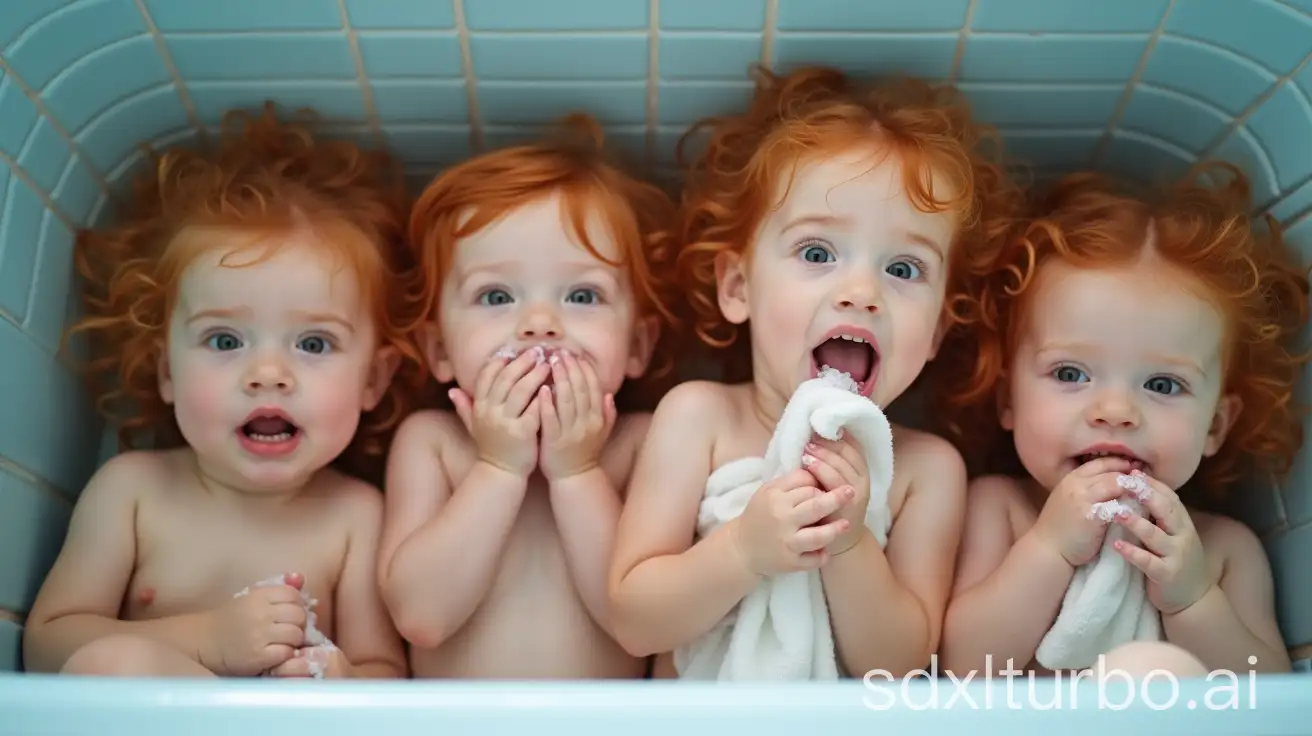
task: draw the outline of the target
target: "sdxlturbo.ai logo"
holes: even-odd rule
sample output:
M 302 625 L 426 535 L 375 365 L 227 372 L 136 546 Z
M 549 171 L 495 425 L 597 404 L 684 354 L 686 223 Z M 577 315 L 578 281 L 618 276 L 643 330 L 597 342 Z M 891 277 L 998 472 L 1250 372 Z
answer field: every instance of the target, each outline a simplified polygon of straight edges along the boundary
M 1100 656 L 1096 667 L 1069 674 L 1036 675 L 1033 671 L 1023 672 L 1014 668 L 1012 659 L 1007 659 L 1007 667 L 996 675 L 991 656 L 986 657 L 984 675 L 972 671 L 962 676 L 950 671 L 940 680 L 936 654 L 928 670 L 915 670 L 899 678 L 884 670 L 873 670 L 865 674 L 863 682 L 868 693 L 862 701 L 870 710 L 888 710 L 899 706 L 915 710 L 948 709 L 955 707 L 991 709 L 995 707 L 1044 710 L 1088 708 L 1125 710 L 1139 701 L 1152 710 L 1164 710 L 1182 706 L 1191 709 L 1202 707 L 1212 710 L 1256 709 L 1256 670 L 1249 670 L 1243 678 L 1230 670 L 1217 670 L 1206 674 L 1205 682 L 1218 683 L 1206 689 L 1201 702 L 1191 699 L 1180 704 L 1180 684 L 1175 675 L 1165 670 L 1153 670 L 1138 678 L 1123 670 L 1105 667 L 1105 658 Z M 1005 680 L 1005 704 L 996 704 L 994 682 Z M 970 683 L 981 681 L 988 686 L 983 692 L 983 704 L 970 689 Z M 1258 658 L 1249 656 L 1248 663 L 1255 666 Z M 1024 698 L 1017 698 L 1019 688 L 1025 691 Z M 944 699 L 944 689 L 950 689 L 950 694 Z

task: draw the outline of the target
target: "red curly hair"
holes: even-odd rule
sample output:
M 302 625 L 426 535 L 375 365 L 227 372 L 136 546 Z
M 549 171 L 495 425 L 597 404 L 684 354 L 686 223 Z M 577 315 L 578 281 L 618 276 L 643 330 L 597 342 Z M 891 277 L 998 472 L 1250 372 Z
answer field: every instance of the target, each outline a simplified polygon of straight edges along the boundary
M 151 166 L 136 178 L 125 214 L 114 226 L 78 232 L 74 255 L 76 268 L 84 283 L 85 317 L 70 327 L 68 337 L 85 332 L 93 356 L 87 367 L 99 408 L 119 425 L 124 447 L 152 437 L 156 447 L 182 444 L 172 410 L 160 397 L 158 368 L 183 272 L 207 247 L 205 238 L 184 237 L 204 227 L 248 234 L 272 255 L 278 244 L 265 238 L 309 227 L 324 235 L 317 240 L 329 246 L 359 278 L 362 297 L 370 302 L 381 345 L 395 347 L 403 358 L 395 380 L 377 408 L 363 416 L 356 438 L 343 456 L 346 465 L 383 454 L 389 433 L 410 408 L 410 396 L 424 376 L 420 351 L 409 337 L 420 315 L 415 268 L 403 241 L 408 200 L 398 163 L 384 151 L 367 151 L 349 142 L 320 140 L 311 131 L 311 114 L 290 122 L 281 122 L 271 102 L 258 115 L 236 110 L 226 116 L 214 150 L 196 151 L 181 147 L 150 154 Z
M 1224 393 L 1240 396 L 1242 408 L 1223 448 L 1211 458 L 1204 458 L 1199 470 L 1201 485 L 1214 496 L 1242 475 L 1245 461 L 1280 476 L 1288 471 L 1302 443 L 1301 420 L 1293 400 L 1299 365 L 1307 358 L 1291 351 L 1290 341 L 1308 322 L 1309 279 L 1283 245 L 1279 224 L 1268 215 L 1261 226 L 1252 218 L 1249 182 L 1235 166 L 1218 162 L 1201 164 L 1182 181 L 1150 198 L 1130 197 L 1105 178 L 1089 172 L 1073 174 L 1060 181 L 1030 217 L 1019 221 L 983 287 L 961 303 L 956 315 L 964 329 L 944 357 L 936 393 L 945 430 L 982 472 L 1017 472 L 1015 451 L 997 420 L 998 393 L 1005 390 L 1011 358 L 1019 339 L 1037 273 L 1053 258 L 1086 269 L 1129 262 L 1144 253 L 1152 228 L 1154 253 L 1196 279 L 1225 316 L 1228 324 L 1224 363 Z
M 727 322 L 719 310 L 716 294 L 715 260 L 720 253 L 730 251 L 747 255 L 757 229 L 770 210 L 783 203 L 770 200 L 804 160 L 875 146 L 890 151 L 903 165 L 902 185 L 915 206 L 925 212 L 952 212 L 959 221 L 950 259 L 947 298 L 949 305 L 980 273 L 978 251 L 998 237 L 1023 201 L 1021 189 L 1010 179 L 1001 163 L 1001 144 L 993 129 L 975 121 L 965 100 L 955 89 L 906 78 L 862 83 L 831 67 L 802 67 L 782 76 L 758 67 L 754 96 L 744 112 L 707 118 L 696 124 L 679 143 L 678 158 L 688 171 L 682 210 L 682 249 L 677 260 L 681 283 L 686 284 L 697 337 L 710 348 L 741 347 L 730 359 L 730 373 L 743 371 L 749 336 L 746 327 Z M 709 133 L 703 152 L 691 162 L 685 162 L 684 148 L 703 132 Z M 943 199 L 943 190 L 956 195 Z
M 674 307 L 677 298 L 672 277 L 675 249 L 672 227 L 676 214 L 675 204 L 663 190 L 626 172 L 626 166 L 606 151 L 602 127 L 588 114 L 574 113 L 560 120 L 558 130 L 539 141 L 485 153 L 446 170 L 427 186 L 415 203 L 409 222 L 409 238 L 424 278 L 424 313 L 435 320 L 444 282 L 449 273 L 459 241 L 475 234 L 510 212 L 555 193 L 561 197 L 562 217 L 577 241 L 595 258 L 623 270 L 633 288 L 639 317 L 656 317 L 661 326 L 650 369 L 642 380 L 627 383 L 617 400 L 626 407 L 651 404 L 672 373 L 680 318 Z M 593 244 L 587 230 L 589 217 L 598 214 L 622 254 L 618 262 L 603 257 Z

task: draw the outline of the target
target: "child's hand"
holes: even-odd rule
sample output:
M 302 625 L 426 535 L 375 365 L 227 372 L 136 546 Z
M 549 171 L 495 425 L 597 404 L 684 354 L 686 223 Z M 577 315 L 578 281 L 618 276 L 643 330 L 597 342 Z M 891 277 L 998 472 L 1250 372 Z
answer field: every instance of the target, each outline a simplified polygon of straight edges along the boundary
M 1091 561 L 1097 554 L 1105 538 L 1107 524 L 1091 514 L 1093 504 L 1112 500 L 1126 495 L 1127 491 L 1117 484 L 1117 476 L 1130 472 L 1131 464 L 1126 459 L 1108 456 L 1097 458 L 1071 471 L 1050 493 L 1035 524 L 1034 531 L 1046 544 L 1059 553 L 1073 566 L 1078 567 Z
M 270 676 L 289 678 L 313 678 L 312 666 L 321 670 L 324 679 L 344 679 L 350 677 L 350 665 L 342 651 L 334 646 L 320 646 L 299 648 L 292 657 L 269 672 Z
M 551 363 L 553 387 L 540 387 L 538 398 L 542 416 L 542 426 L 539 465 L 547 481 L 555 481 L 581 473 L 595 467 L 616 420 L 616 412 L 613 395 L 601 393 L 598 379 L 591 365 L 562 350 L 554 354 Z
M 473 398 L 459 388 L 452 389 L 449 394 L 457 413 L 476 444 L 480 459 L 517 476 L 527 477 L 537 465 L 537 435 L 540 424 L 540 412 L 536 395 L 550 371 L 545 362 L 538 364 L 536 351 L 528 350 L 509 362 L 502 358 L 494 358 L 479 374 Z
M 743 512 L 731 522 L 734 543 L 747 567 L 756 575 L 767 576 L 788 572 L 818 568 L 826 562 L 829 556 L 826 548 L 852 525 L 845 519 L 823 521 L 852 501 L 853 492 L 825 492 L 816 487 L 816 479 L 805 469 L 795 471 L 762 485 L 752 496 Z
M 216 673 L 234 676 L 255 676 L 280 665 L 293 657 L 296 649 L 304 645 L 307 612 L 299 591 L 304 579 L 298 575 L 287 575 L 287 585 L 256 587 L 210 614 L 210 630 L 207 637 L 212 651 L 201 657 L 203 665 Z
M 1148 580 L 1147 590 L 1150 601 L 1163 614 L 1174 614 L 1187 608 L 1204 596 L 1213 584 L 1200 538 L 1185 507 L 1172 489 L 1136 470 L 1134 474 L 1146 481 L 1152 492 L 1141 502 L 1156 523 L 1132 514 L 1123 514 L 1115 520 L 1132 533 L 1145 545 L 1146 549 L 1118 540 L 1114 546 L 1128 562 L 1144 572 Z
M 865 516 L 869 500 L 870 478 L 864 455 L 855 439 L 850 433 L 846 433 L 841 440 L 832 441 L 817 437 L 807 445 L 802 461 L 804 466 L 819 482 L 824 490 L 831 492 L 851 492 L 852 500 L 823 521 L 829 522 L 841 519 L 848 521 L 848 530 L 839 536 L 828 550 L 831 555 L 843 552 L 855 545 L 865 530 Z

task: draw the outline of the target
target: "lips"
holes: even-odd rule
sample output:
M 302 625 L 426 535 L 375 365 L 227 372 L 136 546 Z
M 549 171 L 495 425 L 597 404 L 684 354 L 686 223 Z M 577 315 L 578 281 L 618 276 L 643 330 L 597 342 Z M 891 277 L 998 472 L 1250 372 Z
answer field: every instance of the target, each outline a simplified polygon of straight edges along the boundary
M 880 356 L 876 339 L 871 331 L 848 325 L 834 328 L 826 333 L 812 351 L 811 377 L 815 377 L 826 367 L 848 375 L 858 384 L 858 393 L 868 397 L 872 393 L 880 361 Z
M 1088 447 L 1073 457 L 1074 463 L 1079 466 L 1103 457 L 1113 457 L 1127 461 L 1133 469 L 1144 470 L 1148 467 L 1147 461 L 1142 458 L 1125 445 L 1109 443 L 1104 443 Z
M 302 435 L 300 428 L 295 424 L 287 413 L 277 408 L 261 408 L 251 413 L 237 431 L 238 438 L 243 447 L 253 454 L 266 457 L 289 454 L 298 445 Z

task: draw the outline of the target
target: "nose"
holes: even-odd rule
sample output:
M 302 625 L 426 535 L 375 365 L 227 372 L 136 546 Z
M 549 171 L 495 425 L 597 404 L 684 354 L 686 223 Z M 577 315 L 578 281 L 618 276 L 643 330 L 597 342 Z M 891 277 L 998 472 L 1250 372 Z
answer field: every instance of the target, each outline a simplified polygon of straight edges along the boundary
M 1110 429 L 1132 429 L 1139 425 L 1142 418 L 1137 404 L 1125 392 L 1118 390 L 1108 390 L 1100 393 L 1089 407 L 1086 417 L 1092 426 Z
M 517 326 L 517 337 L 521 340 L 552 340 L 559 339 L 563 333 L 563 329 L 556 311 L 547 305 L 535 304 L 524 310 Z
M 879 291 L 875 276 L 866 269 L 858 268 L 848 279 L 843 282 L 836 294 L 835 305 L 839 310 L 860 310 L 870 313 L 876 313 L 879 309 Z
M 243 377 L 244 391 L 251 396 L 268 391 L 283 393 L 289 393 L 295 390 L 295 382 L 293 374 L 286 362 L 281 355 L 267 353 L 258 356 L 250 363 Z

